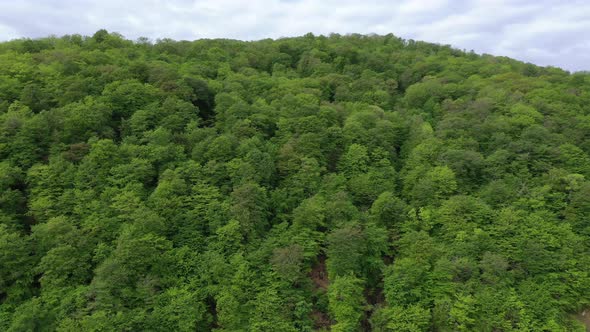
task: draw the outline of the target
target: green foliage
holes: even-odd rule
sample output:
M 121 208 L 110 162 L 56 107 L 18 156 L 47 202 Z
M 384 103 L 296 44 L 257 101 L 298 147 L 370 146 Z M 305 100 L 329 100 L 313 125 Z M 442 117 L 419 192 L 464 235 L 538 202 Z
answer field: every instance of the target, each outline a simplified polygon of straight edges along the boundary
M 418 332 L 428 330 L 430 324 L 431 316 L 429 310 L 426 309 L 417 305 L 412 305 L 407 307 L 399 306 L 395 306 L 388 308 L 381 308 L 373 314 L 371 322 L 374 331 L 383 331 Z
M 363 289 L 361 280 L 349 275 L 347 276 L 337 276 L 329 288 L 328 294 L 329 300 L 329 306 L 332 316 L 336 322 L 332 327 L 332 331 L 356 331 L 359 327 L 361 318 L 363 317 L 365 300 L 362 291 Z
M 338 35 L 314 36 L 245 42 L 225 39 L 186 41 L 140 39 L 134 42 L 102 29 L 91 37 L 75 35 L 0 43 L 0 331 L 350 331 L 576 331 L 584 328 L 574 319 L 590 308 L 590 115 L 590 76 L 586 73 L 571 74 L 556 68 L 543 68 L 502 57 L 467 53 L 444 46 L 387 36 Z

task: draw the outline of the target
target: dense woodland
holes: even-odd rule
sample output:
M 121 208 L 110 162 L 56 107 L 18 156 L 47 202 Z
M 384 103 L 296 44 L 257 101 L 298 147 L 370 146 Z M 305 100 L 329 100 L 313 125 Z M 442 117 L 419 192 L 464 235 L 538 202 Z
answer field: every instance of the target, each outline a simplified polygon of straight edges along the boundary
M 585 331 L 579 316 L 590 304 L 590 75 L 534 66 L 506 58 L 461 51 L 450 47 L 387 36 L 346 35 L 314 36 L 247 42 L 231 40 L 127 40 L 118 34 L 100 30 L 90 38 L 77 35 L 0 42 L 0 330 L 5 331 L 531 331 Z

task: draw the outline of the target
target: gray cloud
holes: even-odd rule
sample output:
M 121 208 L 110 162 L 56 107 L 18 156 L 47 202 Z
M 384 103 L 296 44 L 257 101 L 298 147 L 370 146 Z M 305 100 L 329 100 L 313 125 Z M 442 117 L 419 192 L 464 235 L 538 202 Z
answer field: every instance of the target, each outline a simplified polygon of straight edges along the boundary
M 89 35 L 102 28 L 118 32 L 131 39 L 140 37 L 181 39 L 216 38 L 220 37 L 249 40 L 295 36 L 311 32 L 317 34 L 342 33 L 392 33 L 404 38 L 449 44 L 457 48 L 498 55 L 508 56 L 541 65 L 557 66 L 573 71 L 590 69 L 590 2 L 583 0 L 564 1 L 550 0 L 403 0 L 396 1 L 378 0 L 355 1 L 345 0 L 252 0 L 248 1 L 228 0 L 105 0 L 98 1 L 81 0 L 21 0 L 17 1 L 0 1 L 0 40 L 24 37 L 32 38 L 77 33 Z

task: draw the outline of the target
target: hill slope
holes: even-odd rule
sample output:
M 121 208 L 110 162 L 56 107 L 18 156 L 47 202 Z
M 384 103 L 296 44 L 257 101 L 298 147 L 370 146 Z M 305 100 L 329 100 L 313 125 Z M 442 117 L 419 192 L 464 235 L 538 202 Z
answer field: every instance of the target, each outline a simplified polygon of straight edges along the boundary
M 313 36 L 252 42 L 220 40 L 133 42 L 101 30 L 92 37 L 70 36 L 0 43 L 0 331 L 306 331 L 330 328 L 335 331 L 559 331 L 584 330 L 572 317 L 590 305 L 590 76 L 521 63 L 510 59 L 466 53 L 444 46 L 405 40 L 392 36 Z

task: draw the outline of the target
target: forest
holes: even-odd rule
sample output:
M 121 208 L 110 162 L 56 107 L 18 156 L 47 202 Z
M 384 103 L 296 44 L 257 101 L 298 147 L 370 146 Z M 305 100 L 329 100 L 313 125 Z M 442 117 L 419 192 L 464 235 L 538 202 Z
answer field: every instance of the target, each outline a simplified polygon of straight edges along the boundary
M 585 331 L 590 315 L 590 73 L 564 70 L 387 35 L 336 34 L 250 41 L 207 39 L 192 41 L 129 39 L 103 29 L 91 36 L 71 35 L 0 42 L 0 331 L 442 331 Z

